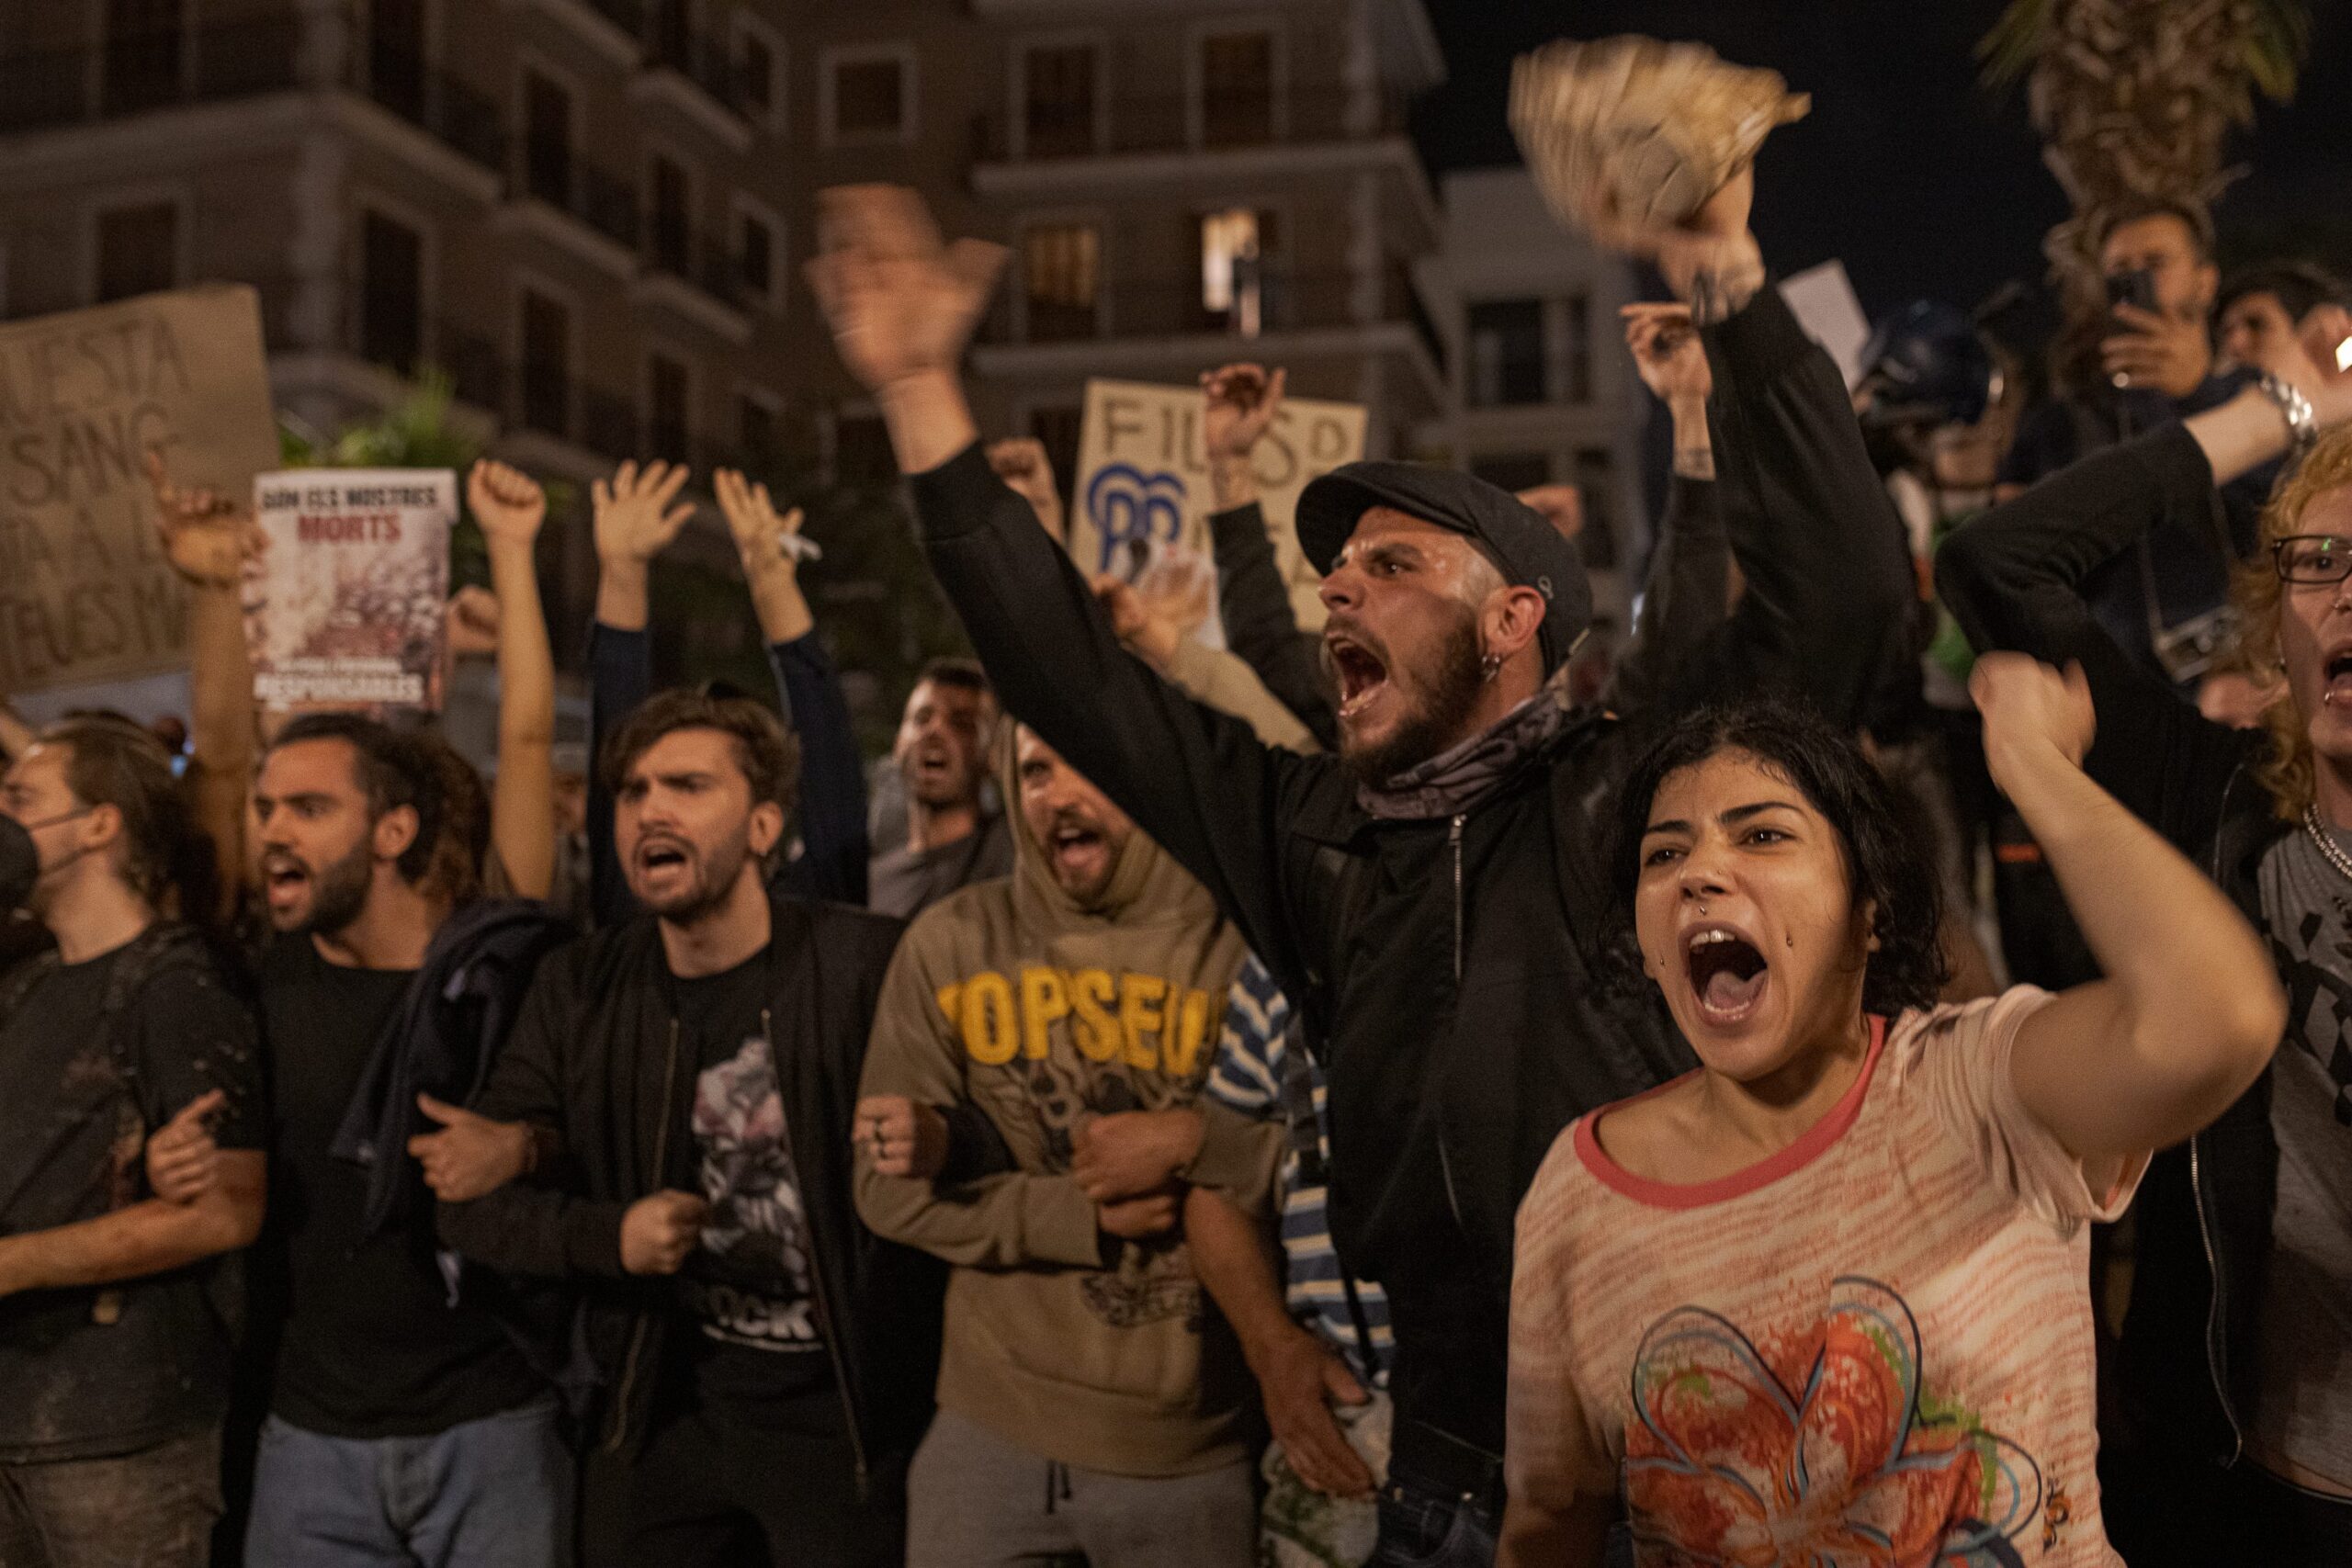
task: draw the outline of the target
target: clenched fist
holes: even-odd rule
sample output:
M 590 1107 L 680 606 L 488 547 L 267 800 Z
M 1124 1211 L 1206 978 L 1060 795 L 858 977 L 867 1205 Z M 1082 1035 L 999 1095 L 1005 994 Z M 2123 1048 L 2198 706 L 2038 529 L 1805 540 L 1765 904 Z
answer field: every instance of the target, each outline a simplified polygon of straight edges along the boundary
M 620 1247 L 624 1270 L 636 1275 L 675 1275 L 697 1242 L 709 1213 L 709 1203 L 700 1195 L 666 1189 L 636 1201 L 627 1210 L 621 1224 Z
M 949 1134 L 945 1120 L 936 1110 L 902 1096 L 871 1096 L 861 1100 L 855 1107 L 854 1134 L 857 1149 L 866 1156 L 880 1175 L 924 1179 L 933 1179 L 944 1167 Z

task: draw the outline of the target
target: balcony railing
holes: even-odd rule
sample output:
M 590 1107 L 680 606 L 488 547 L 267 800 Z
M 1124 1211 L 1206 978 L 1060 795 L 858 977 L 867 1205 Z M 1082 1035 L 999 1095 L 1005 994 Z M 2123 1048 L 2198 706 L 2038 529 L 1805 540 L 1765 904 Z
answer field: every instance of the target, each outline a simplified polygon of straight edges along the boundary
M 647 264 L 651 272 L 676 276 L 729 307 L 742 310 L 748 303 L 739 255 L 722 239 L 710 233 L 656 232 L 648 250 Z
M 18 132 L 77 125 L 293 89 L 305 84 L 300 65 L 304 27 L 319 18 L 285 17 L 175 31 L 131 34 L 75 50 L 0 54 L 0 132 Z M 355 24 L 350 28 L 351 49 L 337 79 L 486 169 L 504 167 L 506 140 L 503 112 L 496 101 L 408 51 L 371 37 Z
M 716 102 L 740 117 L 749 118 L 751 105 L 738 62 L 721 41 L 707 35 L 658 27 L 648 41 L 646 62 L 649 68 L 669 70 L 685 78 Z
M 376 103 L 430 134 L 471 161 L 494 172 L 505 167 L 507 136 L 503 113 L 498 102 L 410 53 L 377 44 L 367 51 L 366 91 Z
M 284 17 L 178 32 L 130 35 L 96 47 L 0 55 L 0 131 L 17 132 L 76 125 L 160 109 L 228 100 L 293 87 L 299 83 L 298 57 L 302 24 L 299 18 Z
M 1245 304 L 1221 311 L 1204 305 L 1200 277 L 1195 272 L 1178 278 L 1119 281 L 1100 291 L 1091 306 L 1060 300 L 1022 298 L 1018 279 L 999 296 L 982 328 L 981 342 L 999 344 L 1082 341 L 1099 337 L 1144 338 L 1206 334 L 1242 335 L 1253 314 Z M 1260 333 L 1351 328 L 1366 324 L 1356 316 L 1355 276 L 1342 272 L 1297 275 L 1271 271 L 1257 283 L 1255 323 Z M 1445 344 L 1405 264 L 1399 261 L 1384 273 L 1378 321 L 1411 325 L 1442 376 L 1446 367 Z
M 982 114 L 974 124 L 975 157 L 981 162 L 1047 162 L 1103 155 L 1228 151 L 1355 141 L 1403 134 L 1407 127 L 1407 101 L 1397 94 L 1374 95 L 1368 118 L 1358 120 L 1359 96 L 1350 89 L 1300 91 L 1246 103 L 1233 96 L 1140 97 L 1114 93 L 1099 121 L 1090 105 L 1046 103 Z

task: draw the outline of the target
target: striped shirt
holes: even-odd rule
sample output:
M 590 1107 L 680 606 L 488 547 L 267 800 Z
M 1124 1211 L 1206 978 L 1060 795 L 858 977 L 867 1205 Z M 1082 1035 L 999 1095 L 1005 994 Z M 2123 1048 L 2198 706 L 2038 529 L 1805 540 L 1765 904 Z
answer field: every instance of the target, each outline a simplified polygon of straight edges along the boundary
M 1327 1214 L 1328 1127 L 1324 1073 L 1298 1040 L 1293 1010 L 1267 970 L 1253 954 L 1232 985 L 1206 1092 L 1220 1103 L 1247 1116 L 1286 1122 L 1291 1134 L 1278 1175 L 1281 1238 L 1286 1264 L 1285 1300 L 1293 1315 L 1343 1359 L 1361 1382 L 1384 1385 L 1394 1350 L 1387 1303 L 1378 1284 L 1346 1278 L 1330 1237 Z

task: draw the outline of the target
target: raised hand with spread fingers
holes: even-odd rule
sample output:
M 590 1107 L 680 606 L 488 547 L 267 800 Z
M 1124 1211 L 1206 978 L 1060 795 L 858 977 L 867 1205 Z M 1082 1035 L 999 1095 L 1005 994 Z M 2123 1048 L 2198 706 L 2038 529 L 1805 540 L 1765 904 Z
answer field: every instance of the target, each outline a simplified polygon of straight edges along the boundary
M 594 544 L 599 563 L 598 621 L 617 630 L 642 630 L 648 618 L 648 574 L 650 561 L 673 541 L 697 508 L 676 499 L 691 476 L 689 468 L 657 460 L 641 468 L 632 460 L 623 462 L 609 481 L 599 479 L 592 487 Z

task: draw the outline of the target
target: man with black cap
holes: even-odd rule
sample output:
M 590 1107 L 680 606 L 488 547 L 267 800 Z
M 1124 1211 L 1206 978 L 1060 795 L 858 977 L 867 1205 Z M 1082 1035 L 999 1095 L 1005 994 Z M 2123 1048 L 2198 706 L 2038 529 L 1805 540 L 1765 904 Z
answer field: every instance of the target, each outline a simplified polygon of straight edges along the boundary
M 810 273 L 846 364 L 873 391 L 911 482 L 930 559 L 1005 702 L 1209 887 L 1305 1016 L 1306 1042 L 1329 1068 L 1332 1230 L 1346 1268 L 1388 1291 L 1396 1337 L 1394 1455 L 1381 1502 L 1382 1562 L 1486 1562 L 1499 1509 L 1510 1241 L 1516 1205 L 1554 1136 L 1576 1113 L 1670 1077 L 1691 1059 L 1661 1014 L 1634 999 L 1599 995 L 1584 940 L 1600 925 L 1608 798 L 1664 710 L 1771 683 L 1806 694 L 1848 722 L 1886 658 L 1912 589 L 1898 529 L 1864 451 L 1840 375 L 1769 287 L 1747 220 L 1752 178 L 1744 173 L 1685 228 L 1611 237 L 1655 258 L 1701 324 L 1713 365 L 1724 513 L 1747 585 L 1737 611 L 1691 649 L 1648 713 L 1621 716 L 1568 705 L 1563 671 L 1589 619 L 1589 592 L 1578 556 L 1541 515 L 1466 475 L 1408 464 L 1354 463 L 1309 486 L 1297 509 L 1301 545 L 1325 575 L 1326 652 L 1340 677 L 1341 755 L 1304 757 L 1262 747 L 1244 726 L 1189 701 L 1121 650 L 1080 576 L 987 465 L 955 368 L 1003 259 L 1001 249 L 967 239 L 944 248 L 913 193 L 878 186 L 826 192 L 826 246 Z

